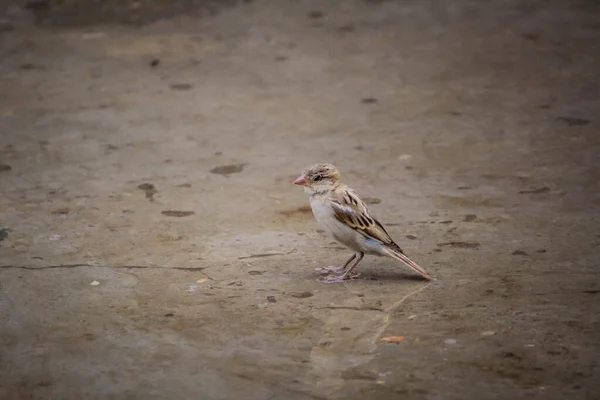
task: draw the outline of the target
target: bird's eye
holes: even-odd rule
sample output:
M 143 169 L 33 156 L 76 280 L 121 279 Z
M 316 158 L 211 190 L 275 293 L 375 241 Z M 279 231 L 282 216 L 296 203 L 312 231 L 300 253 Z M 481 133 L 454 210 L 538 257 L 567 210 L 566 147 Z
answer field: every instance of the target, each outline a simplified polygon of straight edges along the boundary
M 322 174 L 318 174 L 312 179 L 315 181 L 321 181 L 323 177 L 323 175 Z

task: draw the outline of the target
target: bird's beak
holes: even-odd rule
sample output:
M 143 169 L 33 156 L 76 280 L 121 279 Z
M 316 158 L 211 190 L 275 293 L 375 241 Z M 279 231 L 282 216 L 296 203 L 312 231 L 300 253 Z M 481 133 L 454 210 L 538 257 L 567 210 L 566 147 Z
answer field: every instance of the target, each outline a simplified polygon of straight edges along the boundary
M 303 176 L 299 176 L 294 182 L 295 186 L 296 185 L 306 186 L 308 182 L 304 176 L 302 175 Z

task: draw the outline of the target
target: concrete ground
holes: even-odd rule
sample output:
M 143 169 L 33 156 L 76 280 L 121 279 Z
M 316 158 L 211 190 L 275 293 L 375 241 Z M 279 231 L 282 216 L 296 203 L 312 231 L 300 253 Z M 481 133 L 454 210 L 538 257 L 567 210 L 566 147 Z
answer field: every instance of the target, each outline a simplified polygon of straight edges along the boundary
M 591 0 L 405 1 L 156 1 L 65 2 L 3 4 L 0 27 L 0 399 L 463 399 L 591 399 L 600 397 L 600 282 L 598 272 L 600 237 L 600 3 Z M 339 166 L 346 181 L 362 195 L 406 252 L 437 278 L 428 284 L 393 260 L 367 257 L 359 268 L 363 277 L 343 284 L 322 284 L 314 267 L 341 263 L 350 255 L 314 223 L 305 194 L 291 183 L 307 164 L 326 160 Z M 395 335 L 397 344 L 380 340 Z

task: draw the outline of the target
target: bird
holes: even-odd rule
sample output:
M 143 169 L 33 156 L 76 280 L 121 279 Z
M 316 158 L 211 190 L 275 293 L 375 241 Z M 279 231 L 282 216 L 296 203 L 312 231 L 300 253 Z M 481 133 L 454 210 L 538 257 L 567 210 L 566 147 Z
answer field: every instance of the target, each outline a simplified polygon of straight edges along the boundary
M 295 185 L 303 186 L 305 193 L 309 194 L 310 205 L 314 216 L 317 222 L 330 232 L 337 241 L 355 252 L 341 267 L 327 267 L 318 269 L 329 273 L 324 279 L 327 283 L 340 282 L 353 277 L 352 272 L 357 266 L 366 254 L 391 257 L 402 262 L 416 273 L 428 280 L 434 279 L 422 267 L 408 257 L 395 241 L 391 237 L 383 226 L 373 215 L 364 202 L 355 191 L 342 182 L 340 171 L 334 165 L 327 163 L 317 163 L 305 169 L 301 175 L 294 181 Z

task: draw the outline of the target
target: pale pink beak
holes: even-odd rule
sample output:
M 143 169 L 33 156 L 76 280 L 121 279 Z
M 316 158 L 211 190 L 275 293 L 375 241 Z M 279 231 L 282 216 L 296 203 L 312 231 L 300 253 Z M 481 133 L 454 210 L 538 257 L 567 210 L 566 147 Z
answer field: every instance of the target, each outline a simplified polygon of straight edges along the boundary
M 307 185 L 308 182 L 304 176 L 299 176 L 294 182 L 295 185 L 299 185 L 303 186 Z

